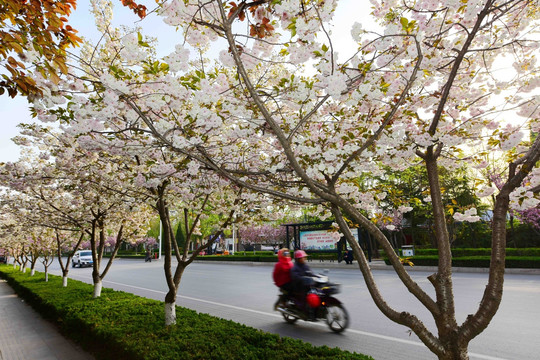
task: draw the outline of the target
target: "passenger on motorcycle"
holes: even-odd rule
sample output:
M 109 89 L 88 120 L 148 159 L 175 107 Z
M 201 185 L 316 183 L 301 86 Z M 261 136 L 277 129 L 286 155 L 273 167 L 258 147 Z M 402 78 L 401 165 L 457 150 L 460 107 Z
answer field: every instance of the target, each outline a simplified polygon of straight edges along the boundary
M 290 255 L 289 249 L 285 248 L 281 248 L 278 253 L 278 261 L 274 267 L 273 274 L 273 278 L 275 285 L 279 287 L 284 291 L 289 292 L 293 290 L 293 287 L 291 281 L 291 276 L 290 272 L 293 265 Z
M 313 310 L 306 301 L 307 294 L 314 282 L 313 278 L 314 274 L 306 263 L 307 255 L 304 250 L 297 250 L 294 255 L 295 259 L 295 264 L 291 271 L 291 275 L 292 281 L 295 287 L 295 291 L 297 294 L 296 299 L 299 307 L 304 310 L 308 313 L 310 318 L 314 317 L 313 316 Z

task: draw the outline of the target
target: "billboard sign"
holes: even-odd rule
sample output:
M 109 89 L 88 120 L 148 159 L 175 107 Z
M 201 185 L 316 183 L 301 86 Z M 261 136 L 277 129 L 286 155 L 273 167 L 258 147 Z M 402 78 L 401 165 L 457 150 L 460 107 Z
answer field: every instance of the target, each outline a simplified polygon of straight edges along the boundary
M 312 231 L 300 231 L 300 248 L 303 250 L 337 250 L 337 242 L 339 239 L 334 232 L 327 230 L 316 230 Z

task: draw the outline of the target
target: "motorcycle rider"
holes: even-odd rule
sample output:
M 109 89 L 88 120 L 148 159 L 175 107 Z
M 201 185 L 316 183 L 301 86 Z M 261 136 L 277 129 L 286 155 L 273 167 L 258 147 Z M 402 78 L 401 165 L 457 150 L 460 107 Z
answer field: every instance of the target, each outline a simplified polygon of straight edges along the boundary
M 294 290 L 290 272 L 293 265 L 290 255 L 289 249 L 283 248 L 278 251 L 278 261 L 274 267 L 273 274 L 273 278 L 275 285 L 279 287 L 282 291 L 285 296 L 289 295 Z M 275 311 L 276 310 L 280 302 L 284 300 L 282 296 L 280 296 L 274 306 Z
M 302 250 L 296 250 L 294 254 L 295 263 L 291 271 L 291 278 L 295 287 L 296 297 L 299 308 L 304 310 L 308 315 L 309 320 L 314 320 L 314 310 L 306 301 L 307 294 L 314 282 L 313 278 L 314 274 L 306 262 L 307 256 L 308 256 L 306 252 Z

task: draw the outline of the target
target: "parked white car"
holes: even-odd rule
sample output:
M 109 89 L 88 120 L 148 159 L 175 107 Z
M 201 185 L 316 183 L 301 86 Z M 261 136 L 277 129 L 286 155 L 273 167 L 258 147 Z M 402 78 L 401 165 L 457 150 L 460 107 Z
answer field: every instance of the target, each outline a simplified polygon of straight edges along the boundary
M 72 267 L 77 267 L 75 266 L 82 267 L 91 266 L 93 265 L 92 254 L 91 250 L 80 250 L 75 253 L 75 254 L 72 259 Z

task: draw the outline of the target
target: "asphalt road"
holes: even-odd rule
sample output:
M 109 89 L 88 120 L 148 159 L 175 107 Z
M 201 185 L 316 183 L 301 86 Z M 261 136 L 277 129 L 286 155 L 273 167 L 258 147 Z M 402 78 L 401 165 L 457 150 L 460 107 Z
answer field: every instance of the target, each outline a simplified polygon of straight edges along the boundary
M 350 327 L 342 334 L 333 334 L 324 323 L 309 323 L 300 321 L 293 325 L 286 324 L 279 313 L 273 311 L 272 307 L 277 295 L 277 289 L 271 281 L 271 266 L 236 265 L 213 263 L 192 263 L 184 274 L 178 295 L 178 304 L 195 310 L 238 322 L 270 332 L 307 341 L 315 345 L 327 345 L 370 355 L 377 360 L 413 359 L 419 360 L 436 358 L 408 329 L 389 320 L 376 308 L 365 287 L 361 273 L 356 268 L 331 269 L 329 274 L 331 281 L 342 283 L 342 292 L 336 296 L 344 303 L 350 315 Z M 498 312 L 487 329 L 470 343 L 470 359 L 507 360 L 540 359 L 540 347 L 540 275 L 506 274 L 503 300 Z M 159 261 L 147 263 L 141 260 L 116 259 L 104 282 L 104 286 L 134 293 L 146 297 L 163 300 L 167 289 L 163 273 L 163 264 Z M 436 328 L 430 316 L 403 286 L 392 271 L 374 270 L 374 275 L 387 302 L 397 310 L 409 311 L 421 318 L 430 329 Z M 462 322 L 470 312 L 474 312 L 481 298 L 488 274 L 478 273 L 454 273 L 454 279 L 458 322 Z M 76 268 L 70 270 L 69 278 L 91 282 L 91 268 Z M 428 293 L 433 294 L 432 287 L 427 278 L 430 273 L 417 271 L 410 274 Z M 52 264 L 51 273 L 59 274 L 58 265 Z

